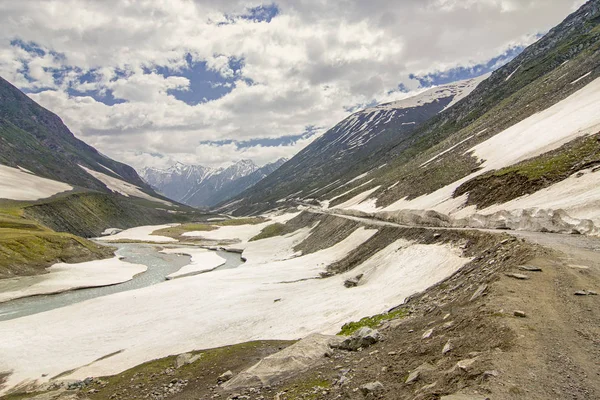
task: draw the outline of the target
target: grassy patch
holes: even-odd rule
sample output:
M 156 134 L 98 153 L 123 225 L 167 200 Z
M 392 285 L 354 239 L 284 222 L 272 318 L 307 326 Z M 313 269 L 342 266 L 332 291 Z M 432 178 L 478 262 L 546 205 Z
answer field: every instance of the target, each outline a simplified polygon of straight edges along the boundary
M 263 223 L 268 219 L 261 217 L 250 217 L 248 218 L 237 218 L 214 222 L 212 225 L 221 226 L 229 226 L 246 225 L 250 224 L 253 225 Z
M 596 135 L 578 138 L 557 149 L 514 165 L 495 171 L 490 172 L 475 178 L 461 185 L 454 193 L 455 197 L 468 193 L 467 205 L 477 205 L 480 209 L 496 204 L 500 204 L 527 194 L 531 194 L 566 179 L 579 171 L 600 165 L 600 144 Z
M 0 208 L 0 279 L 9 277 L 38 274 L 44 272 L 44 269 L 57 262 L 79 262 L 110 257 L 114 254 L 111 248 L 99 245 L 71 234 L 55 232 L 36 222 L 23 217 L 23 212 L 22 208 L 5 206 Z
M 388 320 L 402 318 L 407 316 L 408 312 L 404 309 L 399 309 L 394 311 L 363 318 L 359 321 L 355 322 L 350 322 L 343 325 L 341 331 L 337 334 L 347 336 L 352 334 L 356 331 L 363 327 L 375 328 L 382 322 Z
M 165 236 L 177 239 L 184 233 L 194 231 L 211 231 L 217 229 L 216 227 L 211 225 L 199 223 L 192 223 L 188 224 L 184 224 L 176 226 L 161 229 L 153 232 L 151 235 L 160 236 Z
M 281 397 L 282 400 L 298 400 L 296 399 L 311 400 L 321 398 L 321 392 L 332 387 L 331 382 L 320 377 L 315 376 L 301 381 L 296 381 L 292 384 L 282 389 L 283 393 Z
M 249 241 L 254 241 L 281 235 L 285 230 L 285 225 L 280 223 L 274 223 L 263 228 L 259 234 L 251 238 Z

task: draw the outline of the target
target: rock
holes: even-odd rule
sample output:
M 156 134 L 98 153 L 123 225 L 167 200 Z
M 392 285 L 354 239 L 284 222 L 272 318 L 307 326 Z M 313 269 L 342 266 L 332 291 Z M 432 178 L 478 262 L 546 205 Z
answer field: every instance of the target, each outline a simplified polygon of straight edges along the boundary
M 276 353 L 264 358 L 249 368 L 237 375 L 222 386 L 225 390 L 231 391 L 251 387 L 262 387 L 266 389 L 271 385 L 276 382 L 284 380 L 309 368 L 322 360 L 325 354 L 331 351 L 331 347 L 339 347 L 343 340 L 347 338 L 343 336 L 330 336 L 317 334 L 313 334 Z
M 409 374 L 405 382 L 406 384 L 410 384 L 416 382 L 420 377 L 421 371 L 417 369 Z
M 542 270 L 540 267 L 524 265 L 518 267 L 520 270 L 534 272 L 541 272 Z
M 529 276 L 525 275 L 526 274 L 512 273 L 507 273 L 506 276 L 514 278 L 520 280 L 526 280 L 530 279 Z
M 184 353 L 179 355 L 178 355 L 175 361 L 175 368 L 177 369 L 189 364 L 193 363 L 202 357 L 202 354 L 194 355 L 190 353 Z
M 433 236 L 433 238 L 437 238 L 436 239 L 441 237 L 441 234 L 439 233 L 435 233 Z
M 487 289 L 488 285 L 486 284 L 481 284 L 475 292 L 470 299 L 470 301 L 473 301 L 480 297 L 484 295 L 484 294 Z
M 397 354 L 395 351 L 392 351 L 388 352 L 388 354 L 389 356 L 393 356 Z
M 586 291 L 582 290 L 575 292 L 574 295 L 579 296 L 586 296 L 589 294 Z
M 347 288 L 356 287 L 363 276 L 363 274 L 360 274 L 355 277 L 347 280 L 344 282 L 344 286 Z
M 456 365 L 459 369 L 466 372 L 470 370 L 475 362 L 477 361 L 477 358 L 473 358 L 471 359 L 467 359 L 458 361 Z
M 441 326 L 445 329 L 448 329 L 454 325 L 454 321 L 449 321 L 445 323 Z
M 367 327 L 363 327 L 356 331 L 353 335 L 342 342 L 338 347 L 345 350 L 355 351 L 361 348 L 365 348 L 370 346 L 380 341 L 381 337 L 380 333 L 376 330 Z
M 489 371 L 485 371 L 483 374 L 484 377 L 497 377 L 501 374 L 496 370 L 487 370 Z
M 513 314 L 514 314 L 515 317 L 524 318 L 526 317 L 526 313 L 522 311 L 518 310 L 515 310 Z
M 220 375 L 217 379 L 217 383 L 223 383 L 228 381 L 232 379 L 233 377 L 233 372 L 229 370 L 224 373 Z
M 363 385 L 359 388 L 361 392 L 365 397 L 368 396 L 374 396 L 376 397 L 381 395 L 384 391 L 384 387 L 382 383 L 378 381 L 374 381 L 376 382 L 371 382 Z
M 431 371 L 436 370 L 434 366 L 428 363 L 423 363 L 413 371 L 410 373 L 405 382 L 407 384 L 411 384 L 415 382 L 420 379 L 423 372 Z
M 433 333 L 433 328 L 432 328 L 428 330 L 423 333 L 422 338 L 422 339 L 426 339 L 431 337 Z
M 588 295 L 598 295 L 598 293 L 594 291 L 590 290 L 588 290 L 586 291 Z
M 446 344 L 444 346 L 442 350 L 442 354 L 446 354 L 452 350 L 453 350 L 453 346 L 450 340 L 448 340 Z
M 441 396 L 441 400 L 489 400 L 489 398 L 484 396 L 478 395 L 457 394 L 459 393 L 445 396 Z

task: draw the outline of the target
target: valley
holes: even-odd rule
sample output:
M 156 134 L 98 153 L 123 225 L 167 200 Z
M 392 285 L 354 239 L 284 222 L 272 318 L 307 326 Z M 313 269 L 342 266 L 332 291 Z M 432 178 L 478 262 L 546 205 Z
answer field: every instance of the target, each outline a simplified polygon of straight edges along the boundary
M 252 59 L 203 63 L 204 74 L 225 74 L 234 81 L 206 86 L 229 93 L 188 104 L 181 99 L 198 89 L 190 77 L 171 75 L 199 65 L 192 54 L 171 69 L 144 64 L 145 89 L 157 96 L 123 90 L 121 80 L 135 76 L 117 69 L 102 80 L 111 90 L 92 91 L 103 71 L 91 69 L 87 77 L 60 83 L 69 99 L 19 88 L 0 77 L 0 398 L 8 400 L 264 400 L 371 399 L 426 400 L 599 399 L 600 391 L 600 0 L 590 0 L 510 58 L 487 67 L 471 67 L 437 76 L 410 74 L 417 91 L 398 84 L 379 105 L 365 96 L 351 106 L 339 103 L 343 117 L 325 127 L 306 123 L 306 113 L 325 113 L 305 85 L 295 91 L 296 106 L 279 97 L 242 129 L 228 122 L 205 134 L 212 121 L 231 121 L 240 110 L 227 101 L 243 90 L 256 91 L 244 101 L 260 109 L 265 82 L 239 78 Z M 290 121 L 302 121 L 301 133 L 275 136 L 275 111 L 280 105 Z M 58 115 L 33 100 L 59 108 L 76 98 L 80 108 L 68 112 L 76 136 Z M 140 103 L 151 103 L 155 114 L 135 111 L 137 126 L 114 122 Z M 272 23 L 228 15 L 210 29 L 227 29 L 227 25 Z M 86 137 L 134 164 L 135 168 L 105 155 L 78 137 Z M 321 88 L 328 103 L 340 90 L 313 77 L 310 85 Z M 170 106 L 186 104 L 184 125 L 170 108 L 158 106 L 162 95 Z M 294 67 L 284 79 L 292 84 L 301 71 Z M 112 146 L 113 137 L 120 138 L 123 151 Z M 109 107 L 114 112 L 107 121 L 100 117 Z M 28 55 L 33 45 L 16 43 Z M 288 146 L 299 150 L 288 160 Z M 220 139 L 221 130 L 237 139 Z M 194 113 L 203 108 L 210 111 L 205 117 Z M 174 153 L 190 163 L 175 162 Z M 260 163 L 240 156 L 253 155 Z

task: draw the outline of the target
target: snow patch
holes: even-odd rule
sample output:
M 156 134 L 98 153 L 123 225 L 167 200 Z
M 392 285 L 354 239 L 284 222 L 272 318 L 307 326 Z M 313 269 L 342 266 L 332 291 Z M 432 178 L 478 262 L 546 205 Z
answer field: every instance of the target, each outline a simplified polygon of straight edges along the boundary
M 272 339 L 296 339 L 315 332 L 336 333 L 343 323 L 385 311 L 401 303 L 407 296 L 423 290 L 452 274 L 468 261 L 453 248 L 439 245 L 416 245 L 398 240 L 351 271 L 325 279 L 316 279 L 328 264 L 344 257 L 371 237 L 377 231 L 360 228 L 343 241 L 332 247 L 309 255 L 265 263 L 248 263 L 238 268 L 221 270 L 170 281 L 153 286 L 92 299 L 88 301 L 17 319 L 0 322 L 0 370 L 12 371 L 3 390 L 7 390 L 22 382 L 48 379 L 65 371 L 75 371 L 63 379 L 82 379 L 86 377 L 112 375 L 150 360 L 202 348 L 211 348 L 248 341 Z M 344 288 L 343 282 L 358 273 L 365 274 L 359 285 L 351 289 Z M 250 243 L 247 251 L 251 252 L 255 246 L 268 246 L 271 239 Z M 115 354 L 109 358 L 101 359 L 108 354 Z
M 146 242 L 166 243 L 171 242 L 177 242 L 176 239 L 164 236 L 151 235 L 153 232 L 178 225 L 179 224 L 167 224 L 165 225 L 142 226 L 128 229 L 112 235 L 98 238 L 96 240 L 109 242 L 113 241 L 126 240 Z
M 73 264 L 59 263 L 47 268 L 48 274 L 33 277 L 15 278 L 0 281 L 0 303 L 19 298 L 37 295 L 58 293 L 70 290 L 111 285 L 131 280 L 134 276 L 147 270 L 147 266 L 121 261 L 118 256 L 113 258 Z
M 153 197 L 142 191 L 136 186 L 127 182 L 99 172 L 85 167 L 81 165 L 78 165 L 89 174 L 103 183 L 107 188 L 113 192 L 118 193 L 126 197 L 132 196 L 141 198 L 171 206 L 173 203 Z
M 44 198 L 50 197 L 58 193 L 68 191 L 74 189 L 70 185 L 60 182 L 44 178 L 34 175 L 29 171 L 19 168 L 20 169 L 9 167 L 4 165 L 0 165 L 0 198 L 25 201 L 26 200 L 38 200 Z
M 166 248 L 160 251 L 161 253 L 170 254 L 183 254 L 191 257 L 190 263 L 174 273 L 167 275 L 166 279 L 172 279 L 195 273 L 205 272 L 213 270 L 222 265 L 227 261 L 216 253 L 205 249 L 186 247 L 177 247 L 175 248 Z

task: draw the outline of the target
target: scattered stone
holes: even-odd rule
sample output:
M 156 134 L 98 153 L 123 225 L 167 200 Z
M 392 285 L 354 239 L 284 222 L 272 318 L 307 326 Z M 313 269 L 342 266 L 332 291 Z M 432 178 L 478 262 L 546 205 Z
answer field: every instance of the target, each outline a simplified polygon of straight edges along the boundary
M 418 392 L 425 392 L 435 388 L 437 385 L 437 381 L 431 384 L 427 385 L 426 385 L 419 389 Z
M 351 278 L 349 279 L 344 282 L 344 286 L 347 288 L 349 288 L 356 287 L 363 276 L 363 274 L 360 274 L 353 278 Z
M 420 379 L 423 372 L 435 370 L 434 366 L 428 363 L 423 363 L 413 371 L 409 374 L 405 382 L 407 384 L 411 384 L 415 382 Z
M 374 381 L 376 382 L 371 382 L 363 385 L 359 388 L 361 392 L 365 397 L 368 396 L 378 396 L 382 394 L 384 390 L 384 387 L 382 383 L 378 381 Z
M 274 303 L 279 302 L 281 302 L 282 299 L 280 298 L 278 298 L 274 300 Z
M 442 325 L 443 329 L 447 329 L 451 328 L 454 324 L 454 321 L 451 321 L 447 322 Z
M 389 356 L 393 356 L 397 354 L 395 351 L 392 351 L 388 352 L 388 354 Z
M 530 279 L 529 276 L 525 275 L 526 274 L 512 273 L 507 273 L 506 276 L 514 278 L 520 280 L 526 280 Z
M 433 333 L 433 328 L 430 329 L 424 332 L 423 336 L 422 334 L 422 339 L 427 339 L 431 337 Z
M 515 317 L 524 318 L 526 318 L 526 313 L 522 311 L 518 310 L 515 310 L 514 313 L 513 313 Z
M 410 373 L 407 378 L 405 382 L 407 384 L 411 384 L 417 381 L 420 377 L 421 371 L 418 369 L 416 369 L 416 370 Z
M 194 363 L 196 361 L 202 357 L 202 354 L 194 355 L 190 353 L 184 353 L 179 355 L 178 355 L 175 361 L 175 368 L 177 369 L 182 367 L 183 366 Z
M 592 290 L 581 290 L 574 293 L 574 294 L 578 296 L 585 296 L 589 295 L 593 296 L 598 295 L 598 293 Z
M 437 238 L 436 239 L 441 237 L 441 234 L 439 233 L 435 233 L 433 236 L 433 238 Z
M 543 270 L 539 267 L 526 265 L 523 265 L 518 267 L 520 270 L 534 272 L 540 272 Z
M 365 348 L 370 346 L 380 341 L 381 337 L 379 331 L 372 329 L 368 327 L 363 327 L 356 331 L 353 335 L 342 342 L 338 347 L 345 350 L 355 351 L 361 348 Z
M 221 374 L 217 379 L 217 383 L 223 383 L 228 381 L 232 379 L 233 377 L 233 372 L 229 370 Z
M 448 340 L 446 344 L 444 346 L 442 350 L 442 354 L 446 354 L 452 350 L 453 350 L 453 346 L 450 340 Z
M 488 285 L 486 284 L 481 284 L 475 292 L 470 299 L 470 301 L 473 301 L 480 297 L 484 295 L 484 294 L 487 289 Z
M 467 359 L 458 361 L 456 365 L 459 369 L 466 372 L 470 370 L 475 362 L 477 361 L 477 358 L 470 358 L 472 359 Z
M 501 374 L 496 370 L 487 370 L 489 371 L 485 371 L 483 374 L 484 377 L 497 377 Z
M 441 396 L 441 400 L 489 400 L 489 398 L 484 396 L 478 395 L 457 394 L 459 393 L 445 396 Z

